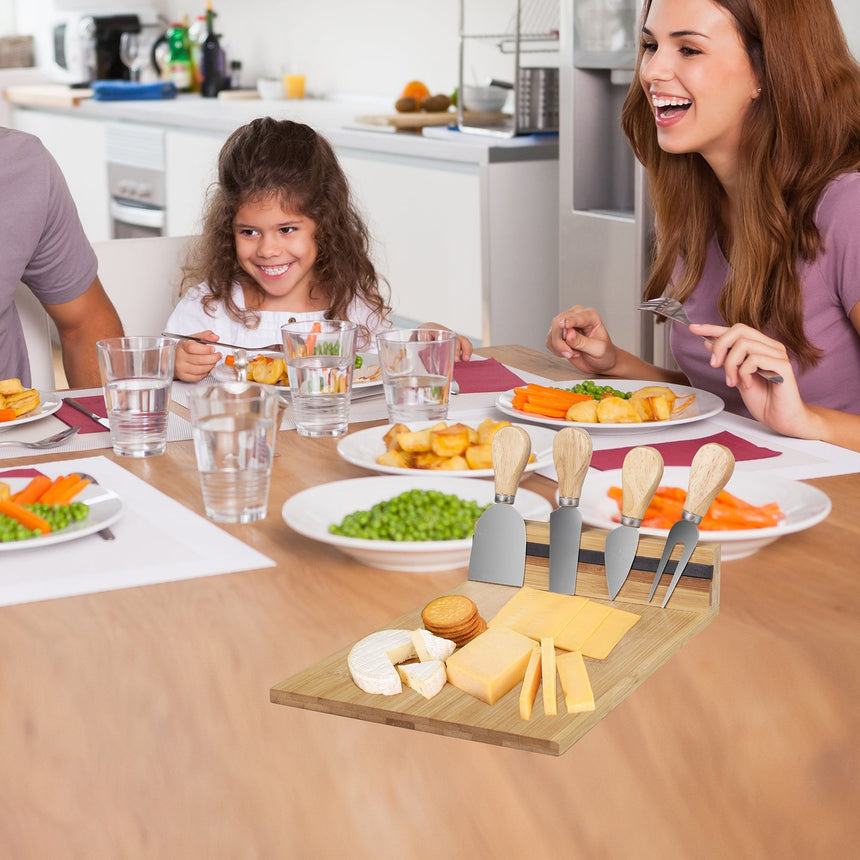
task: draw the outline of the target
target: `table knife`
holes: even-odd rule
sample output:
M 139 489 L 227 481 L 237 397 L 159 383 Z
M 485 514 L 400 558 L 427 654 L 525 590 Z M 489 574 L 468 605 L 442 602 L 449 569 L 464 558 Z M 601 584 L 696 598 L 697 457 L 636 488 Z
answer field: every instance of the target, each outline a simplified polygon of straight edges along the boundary
M 110 431 L 110 424 L 108 419 L 98 415 L 74 399 L 72 398 L 64 398 L 66 403 L 73 408 L 89 417 L 96 422 Z

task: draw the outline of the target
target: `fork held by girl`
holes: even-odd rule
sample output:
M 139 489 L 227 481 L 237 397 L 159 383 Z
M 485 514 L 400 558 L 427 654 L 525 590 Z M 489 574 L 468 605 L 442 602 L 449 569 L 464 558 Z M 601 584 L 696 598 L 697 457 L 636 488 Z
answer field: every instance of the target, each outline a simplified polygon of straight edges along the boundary
M 369 234 L 352 200 L 348 182 L 329 143 L 307 125 L 264 117 L 239 128 L 228 138 L 218 157 L 218 181 L 206 200 L 201 237 L 183 274 L 183 296 L 166 324 L 166 330 L 195 335 L 211 345 L 182 340 L 176 350 L 175 374 L 179 379 L 192 382 L 202 380 L 223 357 L 217 349 L 219 339 L 250 348 L 259 343 L 281 343 L 280 328 L 284 323 L 325 318 L 349 320 L 359 325 L 358 349 L 372 348 L 374 335 L 391 328 L 390 308 L 380 289 L 382 282 L 369 257 Z M 473 345 L 458 335 L 457 357 L 469 359 Z M 425 322 L 425 327 L 444 327 Z
M 669 341 L 680 372 L 657 367 L 614 345 L 596 309 L 577 305 L 553 318 L 546 346 L 587 374 L 690 384 L 719 394 L 732 412 L 746 413 L 783 435 L 822 440 L 860 451 L 860 198 L 860 67 L 850 52 L 830 0 L 644 0 L 637 77 L 630 86 L 622 113 L 622 126 L 634 152 L 646 169 L 656 222 L 656 255 L 643 296 L 648 300 L 665 294 L 683 303 L 691 319 L 712 322 L 685 327 L 673 324 Z M 755 372 L 772 370 L 784 377 L 783 385 L 769 384 Z

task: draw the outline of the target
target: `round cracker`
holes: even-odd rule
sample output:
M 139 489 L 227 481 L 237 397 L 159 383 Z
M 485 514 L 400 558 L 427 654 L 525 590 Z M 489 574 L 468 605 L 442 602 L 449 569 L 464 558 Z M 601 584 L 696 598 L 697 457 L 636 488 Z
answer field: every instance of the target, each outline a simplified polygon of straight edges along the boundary
M 477 607 L 471 599 L 463 595 L 454 594 L 441 596 L 429 602 L 422 611 L 422 620 L 428 629 L 432 627 L 439 629 L 452 629 L 462 626 L 471 621 L 473 616 L 477 614 Z

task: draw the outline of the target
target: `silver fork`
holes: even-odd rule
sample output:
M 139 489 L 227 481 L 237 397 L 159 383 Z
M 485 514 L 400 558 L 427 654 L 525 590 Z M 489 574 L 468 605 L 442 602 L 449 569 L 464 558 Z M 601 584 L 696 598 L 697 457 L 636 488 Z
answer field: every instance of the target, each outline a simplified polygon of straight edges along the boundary
M 673 298 L 661 297 L 642 302 L 637 309 L 644 311 L 648 311 L 676 321 L 689 328 L 691 322 L 682 304 Z M 759 369 L 755 372 L 770 383 L 778 384 L 784 381 L 782 376 L 776 373 Z M 707 342 L 712 343 L 713 338 L 703 337 Z
M 104 540 L 115 540 L 115 536 L 109 527 L 100 530 L 96 533 Z M 87 473 L 78 471 L 77 473 L 80 479 L 88 480 L 94 485 L 98 485 L 99 483 L 95 477 Z
M 77 426 L 67 428 L 54 435 L 32 442 L 13 440 L 0 440 L 0 445 L 5 446 L 16 446 L 42 450 L 52 448 L 61 444 L 73 436 L 80 431 L 81 427 Z

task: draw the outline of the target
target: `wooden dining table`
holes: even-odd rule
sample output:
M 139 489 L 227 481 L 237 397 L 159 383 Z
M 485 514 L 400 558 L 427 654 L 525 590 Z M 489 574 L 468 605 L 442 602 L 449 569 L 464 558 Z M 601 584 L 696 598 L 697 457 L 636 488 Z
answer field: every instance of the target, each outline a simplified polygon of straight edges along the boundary
M 276 562 L 275 567 L 9 606 L 0 610 L 0 857 L 24 858 L 582 858 L 849 858 L 860 844 L 860 563 L 860 473 L 813 480 L 833 501 L 831 516 L 811 529 L 784 537 L 746 558 L 722 562 L 720 614 L 562 756 L 554 757 L 272 704 L 269 688 L 465 580 L 466 571 L 408 574 L 361 566 L 336 550 L 291 532 L 279 514 L 284 500 L 309 486 L 369 474 L 337 456 L 335 439 L 308 439 L 283 430 L 278 439 L 267 518 L 257 523 L 222 527 Z M 137 460 L 97 451 L 203 516 L 192 442 L 178 441 L 161 456 Z M 569 364 L 532 349 L 502 346 L 478 351 L 517 368 L 553 379 L 570 379 Z M 521 484 L 553 500 L 554 482 L 532 473 Z M 44 454 L 4 463 L 19 466 L 58 458 Z

